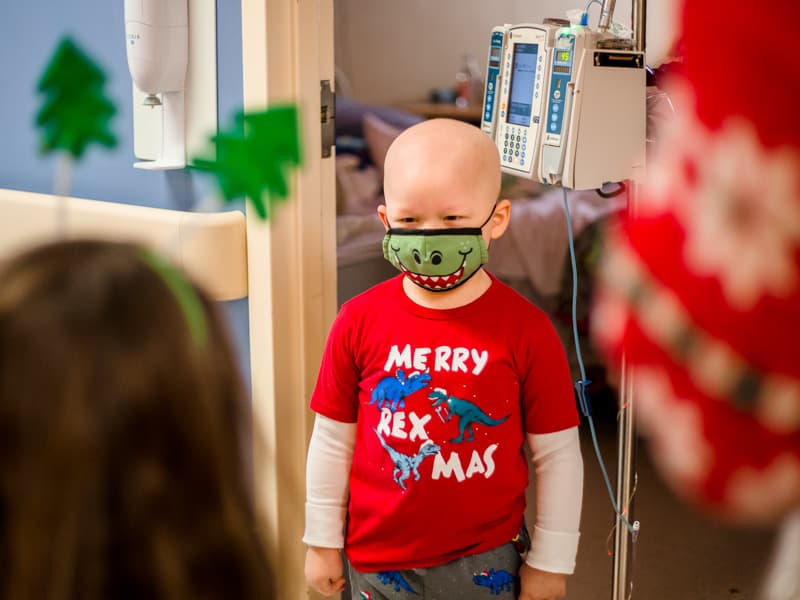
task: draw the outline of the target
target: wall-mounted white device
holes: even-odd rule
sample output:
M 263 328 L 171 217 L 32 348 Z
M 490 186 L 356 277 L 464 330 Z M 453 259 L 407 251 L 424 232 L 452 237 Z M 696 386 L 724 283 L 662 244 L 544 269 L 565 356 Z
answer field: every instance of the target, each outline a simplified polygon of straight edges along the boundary
M 502 83 L 503 54 L 509 25 L 494 27 L 491 33 L 486 76 L 484 84 L 484 95 L 483 112 L 481 120 L 481 129 L 494 139 L 495 134 L 498 100 Z
M 134 163 L 134 167 L 154 170 L 179 169 L 186 167 L 184 86 L 186 79 L 189 51 L 189 24 L 187 0 L 125 0 L 125 30 L 128 67 L 135 86 L 146 95 L 143 103 L 152 107 L 160 106 L 162 115 L 162 130 L 160 154 L 155 160 Z

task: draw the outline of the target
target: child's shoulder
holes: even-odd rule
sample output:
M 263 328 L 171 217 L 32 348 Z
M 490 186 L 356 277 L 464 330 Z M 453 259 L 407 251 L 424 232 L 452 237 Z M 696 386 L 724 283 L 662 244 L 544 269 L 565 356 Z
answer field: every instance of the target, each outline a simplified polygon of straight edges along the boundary
M 495 294 L 495 303 L 501 305 L 506 314 L 513 318 L 518 318 L 522 317 L 537 321 L 545 320 L 549 322 L 549 318 L 545 311 L 536 305 L 512 287 L 493 276 L 492 292 Z

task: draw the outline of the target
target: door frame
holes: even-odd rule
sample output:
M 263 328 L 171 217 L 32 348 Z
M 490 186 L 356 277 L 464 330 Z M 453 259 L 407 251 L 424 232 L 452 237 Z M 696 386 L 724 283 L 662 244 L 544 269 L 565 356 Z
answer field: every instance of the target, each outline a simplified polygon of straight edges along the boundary
M 256 504 L 263 521 L 262 536 L 275 573 L 276 597 L 288 600 L 309 598 L 303 572 L 305 549 L 302 540 L 305 517 L 305 458 L 314 417 L 308 406 L 328 330 L 336 313 L 335 154 L 321 159 L 320 100 L 320 81 L 327 79 L 333 84 L 333 0 L 242 0 L 243 99 L 245 111 L 261 110 L 271 105 L 294 103 L 299 109 L 304 166 L 291 174 L 289 201 L 280 204 L 267 223 L 248 217 L 247 228 L 253 423 L 253 479 Z

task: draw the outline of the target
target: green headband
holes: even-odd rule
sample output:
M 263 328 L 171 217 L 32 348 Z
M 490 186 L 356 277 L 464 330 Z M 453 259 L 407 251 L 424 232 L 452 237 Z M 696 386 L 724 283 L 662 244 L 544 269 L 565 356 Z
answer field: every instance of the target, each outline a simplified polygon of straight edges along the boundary
M 205 347 L 208 337 L 205 311 L 201 301 L 192 285 L 171 265 L 161 257 L 147 250 L 142 250 L 139 255 L 142 262 L 152 269 L 165 283 L 176 299 L 185 317 L 192 339 L 201 347 Z

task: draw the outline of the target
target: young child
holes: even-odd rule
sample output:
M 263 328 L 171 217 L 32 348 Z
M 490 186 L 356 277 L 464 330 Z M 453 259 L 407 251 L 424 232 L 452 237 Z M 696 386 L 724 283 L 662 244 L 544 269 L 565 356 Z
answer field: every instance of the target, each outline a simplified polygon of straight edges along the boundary
M 245 457 L 248 406 L 223 325 L 212 303 L 178 273 L 154 255 L 133 245 L 71 240 L 30 250 L 0 267 L 0 573 L 0 598 L 5 600 L 82 599 L 222 600 L 229 598 L 260 600 L 271 597 L 269 564 L 257 539 Z
M 311 406 L 317 415 L 308 455 L 306 520 L 306 576 L 312 588 L 327 596 L 344 588 L 343 547 L 354 598 L 425 598 L 445 600 L 488 598 L 554 599 L 564 597 L 566 574 L 572 573 L 577 549 L 583 475 L 577 428 L 578 417 L 564 348 L 545 314 L 484 270 L 489 243 L 503 234 L 509 222 L 510 202 L 497 199 L 500 186 L 500 159 L 494 143 L 476 127 L 452 120 L 436 118 L 406 129 L 390 147 L 385 164 L 385 203 L 377 211 L 386 228 L 384 256 L 403 273 L 350 300 L 342 308 L 330 332 Z M 537 514 L 530 552 L 523 518 L 528 472 L 523 443 L 528 440 L 537 472 Z

